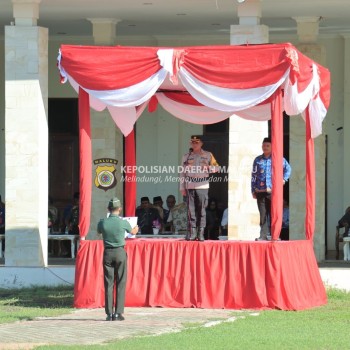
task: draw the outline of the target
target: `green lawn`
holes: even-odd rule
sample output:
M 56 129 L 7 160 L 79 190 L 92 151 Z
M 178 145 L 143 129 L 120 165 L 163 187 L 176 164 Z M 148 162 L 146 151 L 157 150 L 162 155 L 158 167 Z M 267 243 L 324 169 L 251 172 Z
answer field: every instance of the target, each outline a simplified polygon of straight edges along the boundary
M 253 313 L 248 311 L 240 312 L 232 311 L 232 315 L 238 316 L 235 322 L 224 322 L 216 326 L 205 328 L 200 325 L 186 325 L 186 329 L 179 333 L 167 334 L 159 336 L 146 336 L 118 341 L 101 346 L 44 346 L 37 349 L 100 349 L 167 350 L 179 349 L 198 350 L 209 349 L 214 350 L 245 349 L 313 349 L 318 350 L 327 349 L 350 349 L 350 335 L 348 331 L 350 324 L 350 294 L 337 290 L 328 290 L 328 304 L 321 307 L 303 311 L 289 311 L 269 310 Z M 28 289 L 16 291 L 8 291 L 0 290 L 0 322 L 6 322 L 25 319 L 32 319 L 38 316 L 52 316 L 72 311 L 73 292 L 71 288 L 49 289 Z
M 39 288 L 11 289 L 0 289 L 0 323 L 6 323 L 24 320 L 31 320 L 37 317 L 50 317 L 65 314 L 73 311 L 73 287 L 46 288 L 41 287 Z

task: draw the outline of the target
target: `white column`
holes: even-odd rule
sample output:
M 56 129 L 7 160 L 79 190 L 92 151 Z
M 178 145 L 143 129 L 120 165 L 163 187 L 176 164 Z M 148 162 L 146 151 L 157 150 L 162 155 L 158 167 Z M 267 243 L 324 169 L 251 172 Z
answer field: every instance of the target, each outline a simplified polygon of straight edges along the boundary
M 48 89 L 48 29 L 35 26 L 38 15 L 38 5 L 40 1 L 15 0 L 14 7 L 15 26 L 5 26 L 5 98 L 6 102 L 5 115 L 5 156 L 6 176 L 5 180 L 6 198 L 6 245 L 5 262 L 6 266 L 47 266 L 48 184 L 48 134 L 47 111 Z
M 231 45 L 258 44 L 267 43 L 269 39 L 268 27 L 264 25 L 260 25 L 261 11 L 261 0 L 246 0 L 245 2 L 238 4 L 237 12 L 239 19 L 239 25 L 231 25 L 230 30 L 230 41 Z
M 252 198 L 251 191 L 251 175 L 252 165 L 255 157 L 262 153 L 261 147 L 263 138 L 268 136 L 268 122 L 255 122 L 246 120 L 236 117 L 230 117 L 229 145 L 229 179 L 228 212 L 229 216 L 228 227 L 228 239 L 253 239 L 259 236 L 260 231 L 259 222 L 259 215 L 256 200 Z M 261 9 L 261 4 L 260 0 L 246 0 L 245 2 L 238 5 L 239 25 L 231 25 L 231 32 L 230 39 L 231 45 L 252 44 L 268 43 L 268 26 L 260 25 Z
M 42 0 L 12 0 L 13 6 L 13 13 L 15 20 L 15 26 L 37 26 L 37 21 L 39 17 L 39 5 Z
M 92 23 L 93 27 L 93 36 L 95 45 L 109 45 L 111 46 L 115 44 L 116 40 L 116 24 L 122 20 L 110 18 L 87 18 Z
M 305 123 L 301 116 L 290 117 L 290 161 L 292 168 L 292 174 L 290 184 L 290 239 L 305 239 L 305 207 L 306 203 L 305 190 Z M 316 220 L 314 240 L 314 247 L 317 260 L 320 261 L 325 258 L 325 160 L 326 156 L 325 139 L 325 135 L 321 135 L 314 140 L 315 148 L 316 174 Z M 325 66 L 325 47 L 316 43 L 318 31 L 319 17 L 299 17 L 295 18 L 298 28 L 297 30 L 300 44 L 296 45 L 299 51 L 319 63 Z
M 97 239 L 96 230 L 97 224 L 100 219 L 105 216 L 109 199 L 116 196 L 123 201 L 123 184 L 120 180 L 120 168 L 123 164 L 123 136 L 120 131 L 116 126 L 107 109 L 101 112 L 91 110 L 91 127 L 92 149 L 92 203 L 90 229 L 87 239 Z M 100 45 L 111 46 L 115 44 L 116 38 L 116 25 L 120 20 L 115 19 L 97 18 L 90 18 L 89 20 L 93 26 L 93 35 L 95 45 Z M 98 159 L 114 159 L 119 162 L 115 165 L 117 172 L 116 173 L 117 182 L 116 186 L 106 190 L 100 188 L 96 186 L 95 181 L 97 175 L 100 168 L 106 166 L 113 167 L 114 165 L 108 162 L 96 164 L 93 161 Z

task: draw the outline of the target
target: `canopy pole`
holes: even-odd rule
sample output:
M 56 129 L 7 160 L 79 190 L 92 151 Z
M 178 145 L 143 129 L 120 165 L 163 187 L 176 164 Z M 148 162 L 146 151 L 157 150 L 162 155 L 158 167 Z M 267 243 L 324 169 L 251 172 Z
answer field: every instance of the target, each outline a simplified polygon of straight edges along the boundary
M 315 227 L 315 206 L 316 202 L 315 187 L 315 164 L 314 145 L 314 141 L 311 135 L 309 105 L 306 109 L 306 205 L 305 228 L 305 234 L 307 240 L 312 240 L 314 235 Z
M 80 185 L 79 208 L 79 230 L 81 239 L 85 239 L 88 233 L 90 227 L 92 186 L 92 170 L 91 161 L 92 157 L 91 138 L 90 113 L 89 96 L 87 92 L 81 88 L 79 88 L 79 137 L 80 159 Z
M 125 176 L 128 181 L 124 181 L 125 187 L 124 186 L 125 196 L 124 200 L 125 210 L 125 216 L 135 216 L 136 206 L 136 180 L 135 182 L 136 172 L 135 168 L 136 164 L 136 154 L 135 137 L 135 133 L 134 128 L 129 135 L 125 137 L 125 155 L 124 164 L 126 167 L 126 171 Z
M 271 207 L 271 232 L 272 240 L 278 240 L 282 225 L 283 199 L 283 122 L 282 99 L 282 90 L 279 88 L 275 93 L 271 102 L 271 128 L 272 150 L 272 184 Z

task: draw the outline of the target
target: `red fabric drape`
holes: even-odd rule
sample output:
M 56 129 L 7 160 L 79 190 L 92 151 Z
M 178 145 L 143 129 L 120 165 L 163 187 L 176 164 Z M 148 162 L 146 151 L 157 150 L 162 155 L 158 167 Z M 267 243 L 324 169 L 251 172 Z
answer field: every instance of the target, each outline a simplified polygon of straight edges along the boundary
M 79 211 L 79 221 L 80 237 L 85 237 L 88 233 L 90 225 L 91 205 L 92 179 L 92 168 L 91 164 L 92 160 L 91 135 L 90 118 L 89 96 L 83 89 L 79 88 L 79 136 L 80 158 L 80 188 Z
M 306 110 L 306 206 L 305 229 L 305 235 L 307 240 L 313 240 L 313 238 L 315 227 L 315 207 L 316 203 L 315 184 L 315 168 L 314 145 L 314 141 L 311 136 L 311 132 L 309 110 L 309 106 Z
M 298 77 L 298 92 L 303 91 L 313 78 L 312 65 L 316 66 L 325 82 L 322 82 L 322 88 L 320 95 L 326 109 L 329 105 L 329 74 L 328 70 L 314 62 L 309 57 L 305 56 L 289 43 L 240 46 L 222 46 L 190 47 L 176 48 L 177 52 L 181 52 L 181 58 L 178 69 L 183 67 L 196 78 L 207 84 L 226 88 L 245 89 L 270 85 L 277 82 L 289 68 L 292 82 Z M 61 45 L 61 65 L 68 74 L 80 85 L 87 89 L 100 90 L 109 90 L 125 88 L 145 80 L 162 69 L 158 55 L 159 47 L 108 47 Z
M 240 309 L 244 308 L 259 309 L 274 308 L 286 310 L 300 310 L 323 305 L 327 302 L 325 290 L 320 275 L 314 253 L 312 242 L 306 240 L 273 242 L 224 241 L 207 241 L 200 243 L 169 239 L 139 239 L 127 240 L 126 248 L 128 259 L 128 277 L 126 291 L 126 307 L 187 307 Z M 103 241 L 82 241 L 76 265 L 81 272 L 75 282 L 75 308 L 99 308 L 104 306 L 103 268 Z
M 158 47 L 113 47 L 61 45 L 62 59 L 61 64 L 69 75 L 80 85 L 87 89 L 100 90 L 119 89 L 136 84 L 150 77 L 161 69 L 160 63 L 157 55 Z
M 125 139 L 125 158 L 124 162 L 126 167 L 125 177 L 130 180 L 124 182 L 125 186 L 124 191 L 125 189 L 125 196 L 124 200 L 125 206 L 125 216 L 135 216 L 136 206 L 136 183 L 135 179 L 136 175 L 136 171 L 134 170 L 136 165 L 136 155 L 135 138 L 135 134 L 134 129 Z
M 283 126 L 282 93 L 281 89 L 278 88 L 271 103 L 271 127 L 272 149 L 272 189 L 273 187 L 271 198 L 271 235 L 273 240 L 277 240 L 279 237 L 282 225 L 283 199 Z

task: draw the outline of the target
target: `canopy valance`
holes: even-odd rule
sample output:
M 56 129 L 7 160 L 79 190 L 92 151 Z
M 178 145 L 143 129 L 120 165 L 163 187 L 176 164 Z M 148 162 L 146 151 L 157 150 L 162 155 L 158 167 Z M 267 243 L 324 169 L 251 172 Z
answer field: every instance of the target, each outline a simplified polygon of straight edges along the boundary
M 328 109 L 330 97 L 330 72 L 301 53 L 289 43 L 245 46 L 222 46 L 169 48 L 147 47 L 106 47 L 61 45 L 58 61 L 62 82 L 69 81 L 77 92 L 80 87 L 89 94 L 91 108 L 100 111 L 107 107 L 113 119 L 122 132 L 126 136 L 133 130 L 133 126 L 148 103 L 152 111 L 158 102 L 170 113 L 176 117 L 192 123 L 205 124 L 218 122 L 234 115 L 253 120 L 271 120 L 270 98 L 280 87 L 283 91 L 283 101 L 282 108 L 289 116 L 303 114 L 309 105 L 310 112 L 311 135 L 316 138 L 322 131 L 322 122 Z

